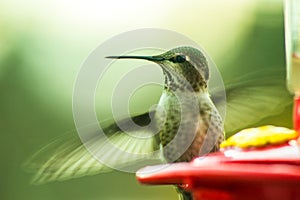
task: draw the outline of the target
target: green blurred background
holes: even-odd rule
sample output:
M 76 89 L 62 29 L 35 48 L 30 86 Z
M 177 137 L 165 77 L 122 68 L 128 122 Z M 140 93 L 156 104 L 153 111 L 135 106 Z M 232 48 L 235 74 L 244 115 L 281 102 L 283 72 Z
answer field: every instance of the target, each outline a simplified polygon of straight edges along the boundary
M 171 1 L 102 1 L 37 1 L 33 0 L 21 1 L 2 0 L 0 4 L 0 121 L 1 138 L 0 153 L 1 158 L 0 171 L 0 199 L 10 200 L 17 199 L 43 200 L 82 199 L 88 200 L 101 199 L 176 199 L 175 190 L 170 186 L 142 186 L 137 183 L 134 175 L 125 173 L 115 172 L 77 179 L 64 182 L 52 183 L 39 186 L 33 186 L 29 184 L 31 175 L 24 172 L 21 167 L 23 161 L 54 138 L 66 132 L 75 128 L 72 116 L 72 94 L 74 81 L 82 63 L 93 49 L 110 37 L 124 31 L 140 28 L 150 27 L 170 29 L 186 35 L 203 46 L 219 68 L 225 82 L 244 73 L 271 67 L 285 69 L 284 44 L 283 6 L 281 0 L 249 0 L 237 1 L 233 0 Z M 259 122 L 259 124 L 269 123 L 291 127 L 291 105 L 279 116 L 272 117 Z M 152 105 L 160 94 L 157 90 L 151 99 L 141 96 L 136 98 L 136 111 L 144 109 L 143 104 Z M 98 111 L 107 116 L 111 114 L 106 102 L 97 107 Z

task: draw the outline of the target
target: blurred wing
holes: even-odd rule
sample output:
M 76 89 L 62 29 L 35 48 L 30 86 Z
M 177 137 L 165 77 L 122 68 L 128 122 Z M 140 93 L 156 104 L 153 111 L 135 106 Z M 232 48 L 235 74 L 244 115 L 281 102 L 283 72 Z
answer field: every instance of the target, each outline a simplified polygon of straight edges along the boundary
M 59 181 L 110 171 L 111 169 L 103 163 L 102 163 L 96 158 L 101 158 L 101 160 L 109 159 L 110 164 L 120 167 L 129 165 L 149 157 L 153 159 L 154 154 L 149 154 L 157 148 L 156 142 L 153 136 L 153 130 L 150 128 L 143 128 L 137 130 L 130 128 L 124 132 L 120 130 L 116 124 L 112 124 L 106 128 L 105 134 L 106 132 L 107 137 L 100 136 L 96 134 L 85 142 L 84 146 L 82 142 L 77 134 L 68 134 L 58 139 L 46 146 L 30 158 L 25 164 L 26 169 L 35 173 L 32 182 L 34 184 L 41 184 L 53 181 Z M 149 113 L 132 118 L 137 123 L 143 125 L 149 121 Z M 130 120 L 123 120 L 119 123 L 126 126 L 126 123 Z M 111 145 L 120 150 L 121 151 L 116 151 Z M 139 156 L 127 156 L 131 154 Z M 88 146 L 89 150 L 85 147 Z M 130 154 L 123 153 L 125 152 Z
M 277 115 L 284 111 L 285 108 L 292 103 L 292 98 L 286 88 L 285 72 L 282 70 L 272 70 L 262 70 L 251 73 L 235 79 L 225 85 L 226 91 L 226 107 L 225 130 L 230 135 L 238 130 L 249 127 L 267 117 Z M 217 93 L 222 94 L 215 88 L 212 95 L 216 104 L 220 103 L 220 97 Z

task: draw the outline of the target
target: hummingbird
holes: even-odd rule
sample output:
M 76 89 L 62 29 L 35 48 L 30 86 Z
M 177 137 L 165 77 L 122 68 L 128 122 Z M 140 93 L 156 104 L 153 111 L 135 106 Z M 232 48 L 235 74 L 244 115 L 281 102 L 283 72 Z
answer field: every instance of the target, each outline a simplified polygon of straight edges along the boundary
M 115 122 L 108 121 L 102 124 L 106 139 L 96 134 L 89 139 L 88 143 L 93 146 L 93 152 L 99 157 L 111 158 L 116 165 L 126 165 L 137 162 L 136 158 L 125 156 L 121 153 L 117 153 L 112 149 L 105 148 L 107 138 L 120 149 L 136 154 L 145 155 L 146 160 L 149 152 L 159 151 L 163 160 L 169 163 L 178 162 L 189 162 L 194 158 L 210 152 L 218 151 L 219 145 L 224 140 L 224 123 L 215 105 L 219 100 L 219 96 L 215 94 L 215 99 L 211 98 L 208 89 L 210 74 L 207 58 L 201 51 L 193 47 L 184 46 L 172 49 L 158 55 L 148 56 L 107 56 L 111 59 L 140 59 L 156 63 L 162 70 L 164 77 L 164 87 L 157 107 L 152 111 L 148 112 Z M 41 184 L 53 181 L 60 181 L 110 171 L 110 168 L 93 156 L 92 152 L 87 150 L 78 136 L 74 135 L 66 135 L 55 140 L 32 156 L 25 164 L 26 168 L 35 173 L 32 183 Z M 231 103 L 240 97 L 242 104 L 236 109 L 229 109 L 231 116 L 227 123 L 231 131 L 237 129 L 239 124 L 246 126 L 259 120 L 263 117 L 251 111 L 251 121 L 245 119 L 241 112 L 251 110 L 251 104 L 245 106 L 245 103 L 253 101 L 247 95 L 256 88 L 266 92 L 257 93 L 254 99 L 261 100 L 265 93 L 273 95 L 273 90 L 262 90 L 260 86 L 255 86 L 256 80 L 251 84 L 247 83 L 248 76 L 254 77 L 250 74 L 233 79 L 226 90 L 229 108 L 234 107 Z M 271 98 L 267 101 L 260 101 L 256 106 L 261 106 L 264 102 L 268 105 L 282 105 L 282 101 Z M 192 199 L 192 195 L 178 187 L 182 199 Z M 269 85 L 271 88 L 275 83 L 269 82 L 263 86 Z M 133 138 L 131 132 L 142 137 Z M 238 82 L 242 89 L 235 86 L 234 82 Z M 140 127 L 131 126 L 132 121 Z M 267 72 L 275 81 L 279 80 Z M 216 88 L 213 93 L 219 93 Z M 237 90 L 240 95 L 236 97 Z M 250 85 L 249 90 L 246 85 Z
M 166 162 L 188 162 L 200 155 L 218 150 L 220 144 L 224 139 L 223 123 L 222 119 L 217 109 L 212 101 L 208 92 L 209 69 L 207 60 L 204 54 L 196 48 L 190 47 L 177 47 L 159 55 L 149 56 L 109 56 L 106 58 L 115 59 L 141 59 L 153 62 L 161 67 L 164 77 L 164 88 L 156 109 L 148 113 L 132 117 L 133 121 L 142 126 L 147 124 L 152 120 L 152 125 L 145 130 L 141 128 L 141 134 L 148 134 L 154 135 L 147 140 L 151 145 L 152 151 L 160 148 L 162 152 L 163 158 Z M 96 164 L 95 159 L 90 154 L 88 163 L 94 163 L 90 166 L 86 163 L 80 164 L 81 160 L 86 160 L 88 152 L 82 153 L 84 149 L 81 144 L 77 144 L 73 141 L 71 146 L 58 145 L 51 157 L 44 156 L 44 164 L 38 167 L 38 172 L 33 182 L 40 183 L 57 180 L 62 180 L 103 170 L 104 172 L 106 167 L 101 163 Z M 114 123 L 104 128 L 104 132 L 115 141 L 122 141 L 127 144 L 126 138 L 130 138 L 125 132 L 132 132 L 140 130 L 133 130 L 128 126 L 126 130 L 122 130 Z M 135 147 L 135 153 L 141 153 L 143 146 L 149 146 L 150 145 L 132 143 Z M 34 164 L 36 159 L 43 156 L 47 148 L 34 156 L 30 163 Z M 114 159 L 120 162 L 130 162 L 131 158 L 123 159 Z M 125 118 L 121 123 L 126 125 L 127 122 Z M 91 139 L 101 141 L 101 137 Z M 206 141 L 205 149 L 200 149 Z M 123 156 L 121 155 L 114 155 L 112 151 L 111 156 Z M 106 151 L 106 155 L 111 153 Z
M 209 69 L 207 60 L 203 53 L 197 49 L 192 47 L 177 47 L 159 55 L 151 56 L 109 56 L 106 58 L 119 59 L 144 59 L 158 64 L 162 69 L 164 76 L 164 88 L 154 115 L 155 127 L 158 132 L 156 138 L 156 142 L 162 146 L 163 156 L 167 162 L 189 162 L 195 157 L 201 155 L 201 152 L 209 152 L 218 150 L 218 146 L 224 140 L 223 122 L 221 117 L 210 97 L 208 91 Z M 205 138 L 208 142 L 207 149 L 201 151 Z M 209 137 L 206 137 L 208 132 L 210 132 Z M 174 140 L 175 136 L 179 137 Z

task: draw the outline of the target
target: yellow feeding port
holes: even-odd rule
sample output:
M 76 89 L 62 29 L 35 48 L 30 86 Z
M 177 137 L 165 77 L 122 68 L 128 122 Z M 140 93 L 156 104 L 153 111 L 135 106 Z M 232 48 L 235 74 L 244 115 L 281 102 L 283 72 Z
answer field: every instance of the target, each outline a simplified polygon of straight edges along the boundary
M 283 127 L 279 127 L 268 125 L 267 126 L 263 126 L 255 128 L 251 128 L 245 129 L 237 133 L 225 141 L 221 143 L 220 147 L 222 148 L 233 147 L 243 148 L 256 147 L 263 147 L 268 145 L 272 145 L 281 144 L 293 139 L 297 138 L 299 135 L 295 130 L 293 130 Z

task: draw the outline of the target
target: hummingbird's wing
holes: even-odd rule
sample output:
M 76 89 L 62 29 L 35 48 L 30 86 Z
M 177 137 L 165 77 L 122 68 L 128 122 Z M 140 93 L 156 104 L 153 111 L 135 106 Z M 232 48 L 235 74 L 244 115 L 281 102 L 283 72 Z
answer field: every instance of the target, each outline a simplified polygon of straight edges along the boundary
M 286 79 L 284 70 L 279 70 L 267 69 L 253 72 L 254 73 L 249 73 L 229 81 L 230 82 L 225 83 L 226 93 L 226 106 L 225 129 L 226 132 L 229 136 L 238 130 L 250 127 L 264 119 L 264 118 L 277 115 L 283 112 L 286 107 L 292 103 L 292 97 L 288 92 L 286 88 Z M 213 102 L 217 105 L 220 103 L 222 93 L 216 88 L 211 90 Z
M 103 129 L 107 137 L 97 135 L 97 134 L 86 141 L 84 146 L 77 133 L 67 134 L 50 143 L 35 154 L 25 163 L 25 169 L 35 173 L 32 182 L 34 184 L 41 184 L 53 181 L 60 181 L 89 175 L 93 175 L 102 172 L 106 172 L 112 170 L 107 166 L 98 160 L 99 157 L 109 159 L 111 165 L 122 167 L 126 167 L 131 164 L 136 163 L 144 159 L 142 158 L 158 159 L 158 155 L 148 154 L 158 148 L 155 138 L 153 136 L 153 130 L 151 127 L 141 128 L 133 128 L 129 125 L 130 119 L 120 120 L 118 124 L 126 130 L 122 131 L 116 123 L 110 124 Z M 132 118 L 132 119 L 137 125 L 144 126 L 150 122 L 149 112 Z M 123 152 L 127 152 L 130 155 L 134 154 L 140 156 L 128 156 Z M 112 145 L 121 151 L 117 151 L 109 145 Z M 131 135 L 134 134 L 143 137 L 135 137 Z M 89 150 L 85 147 L 88 146 Z M 139 166 L 141 168 L 141 162 Z

